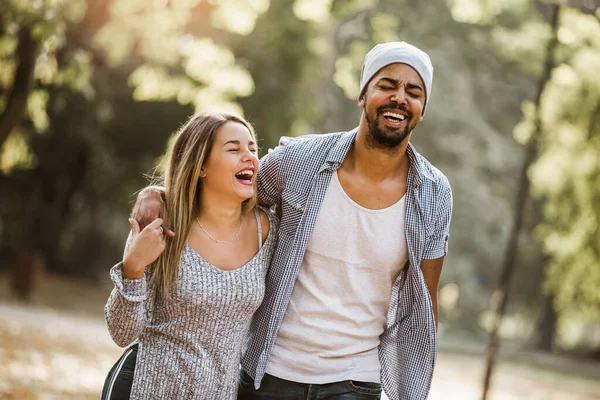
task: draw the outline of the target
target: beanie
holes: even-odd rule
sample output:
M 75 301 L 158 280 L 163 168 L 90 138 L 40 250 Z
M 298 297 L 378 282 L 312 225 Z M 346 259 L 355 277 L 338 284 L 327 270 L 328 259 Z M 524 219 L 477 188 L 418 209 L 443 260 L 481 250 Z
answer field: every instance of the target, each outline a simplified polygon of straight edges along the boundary
M 413 68 L 420 76 L 423 81 L 425 88 L 425 102 L 422 114 L 424 115 L 427 103 L 430 97 L 433 74 L 433 67 L 429 55 L 416 47 L 404 42 L 390 42 L 377 45 L 366 54 L 361 73 L 360 84 L 360 94 L 362 95 L 368 83 L 377 72 L 386 66 L 395 63 L 401 63 L 406 64 Z

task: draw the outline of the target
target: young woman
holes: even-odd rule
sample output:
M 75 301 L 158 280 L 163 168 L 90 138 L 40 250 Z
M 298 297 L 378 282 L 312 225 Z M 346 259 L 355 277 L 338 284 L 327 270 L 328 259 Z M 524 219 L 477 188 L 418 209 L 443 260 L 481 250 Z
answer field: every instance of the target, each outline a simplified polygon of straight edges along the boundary
M 137 342 L 119 361 L 108 376 L 102 399 L 126 399 L 130 388 L 130 399 L 235 399 L 240 356 L 251 317 L 263 299 L 266 272 L 273 253 L 276 221 L 273 213 L 256 207 L 255 177 L 258 168 L 257 145 L 252 127 L 242 118 L 228 114 L 204 113 L 193 116 L 181 130 L 170 152 L 164 179 L 166 203 L 169 207 L 169 225 L 176 234 L 172 237 L 164 235 L 162 219 L 156 219 L 140 232 L 137 222 L 131 218 L 132 231 L 127 242 L 123 261 L 112 268 L 110 274 L 115 286 L 105 307 L 107 325 L 113 340 L 122 347 Z

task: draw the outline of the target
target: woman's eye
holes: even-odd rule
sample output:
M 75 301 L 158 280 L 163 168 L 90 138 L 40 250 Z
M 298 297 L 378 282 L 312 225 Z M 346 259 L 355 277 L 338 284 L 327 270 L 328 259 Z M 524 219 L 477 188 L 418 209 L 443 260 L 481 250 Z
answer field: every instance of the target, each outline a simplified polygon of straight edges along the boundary
M 240 150 L 238 149 L 230 149 L 227 151 L 232 152 L 237 152 Z

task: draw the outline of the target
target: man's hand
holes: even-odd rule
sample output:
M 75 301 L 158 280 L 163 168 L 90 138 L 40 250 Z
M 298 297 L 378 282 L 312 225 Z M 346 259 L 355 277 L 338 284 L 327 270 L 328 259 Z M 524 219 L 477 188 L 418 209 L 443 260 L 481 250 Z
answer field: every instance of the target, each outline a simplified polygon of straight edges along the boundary
M 430 295 L 436 326 L 438 326 L 438 289 L 444 258 L 443 257 L 431 260 L 422 260 L 421 265 L 421 270 Z
M 171 237 L 175 237 L 175 233 L 170 228 L 168 224 L 167 211 L 166 206 L 163 200 L 163 196 L 166 188 L 158 186 L 150 186 L 145 188 L 139 193 L 131 215 L 131 218 L 137 221 L 140 229 L 141 230 L 158 218 L 162 218 L 163 222 L 162 226 L 164 230 L 164 234 Z
M 146 267 L 155 261 L 164 250 L 165 246 L 164 228 L 162 228 L 163 219 L 157 218 L 144 228 L 141 232 L 137 222 L 133 219 L 129 220 L 132 231 L 132 241 L 128 251 L 124 259 L 122 269 L 124 278 L 133 279 L 139 279 L 143 277 Z

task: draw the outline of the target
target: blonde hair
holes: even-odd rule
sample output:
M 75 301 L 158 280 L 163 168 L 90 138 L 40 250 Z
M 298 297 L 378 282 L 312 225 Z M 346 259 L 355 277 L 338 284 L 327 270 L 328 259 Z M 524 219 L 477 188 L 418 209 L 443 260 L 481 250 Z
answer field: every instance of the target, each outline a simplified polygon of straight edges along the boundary
M 240 123 L 248 129 L 255 142 L 255 133 L 251 125 L 242 117 L 227 113 L 205 112 L 193 115 L 179 131 L 175 141 L 168 153 L 168 160 L 163 179 L 165 190 L 165 199 L 168 210 L 168 218 L 169 226 L 175 231 L 175 237 L 166 237 L 166 243 L 165 250 L 154 263 L 151 284 L 158 296 L 168 296 L 172 285 L 178 277 L 178 271 L 181 257 L 194 221 L 199 213 L 202 188 L 201 172 L 205 162 L 209 156 L 219 128 L 228 122 Z M 242 213 L 255 207 L 257 202 L 255 188 L 253 197 L 242 203 Z

